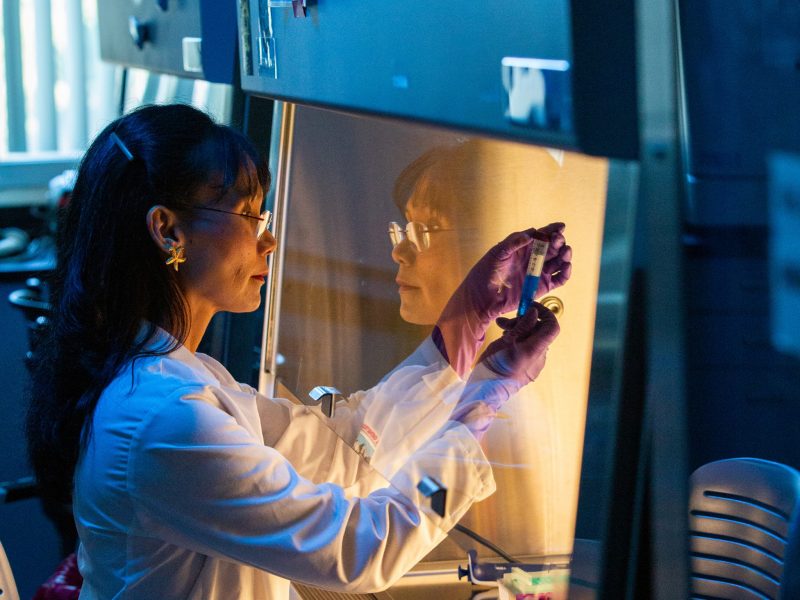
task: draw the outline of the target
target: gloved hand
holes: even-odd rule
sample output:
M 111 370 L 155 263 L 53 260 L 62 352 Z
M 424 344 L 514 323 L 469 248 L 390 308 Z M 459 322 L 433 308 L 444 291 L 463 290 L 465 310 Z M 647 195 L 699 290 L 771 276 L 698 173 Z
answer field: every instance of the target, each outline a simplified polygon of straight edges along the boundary
M 524 316 L 519 318 L 498 318 L 497 323 L 503 330 L 503 335 L 488 346 L 479 359 L 487 368 L 501 378 L 516 381 L 520 387 L 534 381 L 544 367 L 547 350 L 560 331 L 560 327 L 554 314 L 541 304 L 534 302 Z
M 524 278 L 530 254 L 530 245 L 533 239 L 534 228 L 525 231 L 514 233 L 488 251 L 475 265 L 447 303 L 432 333 L 432 338 L 438 349 L 457 373 L 463 378 L 472 366 L 475 356 L 485 337 L 485 332 L 492 320 L 505 313 L 516 309 L 519 303 Z M 553 223 L 537 231 L 549 237 L 550 243 L 536 293 L 538 297 L 565 283 L 571 275 L 571 248 L 567 245 L 563 232 L 565 227 L 564 223 Z
M 555 289 L 564 285 L 570 279 L 572 267 L 572 247 L 567 245 L 563 232 L 566 226 L 561 223 L 554 223 L 540 229 L 538 233 L 544 233 L 550 237 L 550 242 L 534 299 L 538 299 Z M 517 300 L 510 310 L 516 309 L 519 301 Z M 523 268 L 527 269 L 527 259 Z
M 544 368 L 548 348 L 561 330 L 552 312 L 540 304 L 533 302 L 523 317 L 510 319 L 499 317 L 497 323 L 504 331 L 503 336 L 490 344 L 481 356 L 478 364 L 469 377 L 463 393 L 450 419 L 462 422 L 479 438 L 488 428 L 502 405 L 523 386 L 535 380 Z

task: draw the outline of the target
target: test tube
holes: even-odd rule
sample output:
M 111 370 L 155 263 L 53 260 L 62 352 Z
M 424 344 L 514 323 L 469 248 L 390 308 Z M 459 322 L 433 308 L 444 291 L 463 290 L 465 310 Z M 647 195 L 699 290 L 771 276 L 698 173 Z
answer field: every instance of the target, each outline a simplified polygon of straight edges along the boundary
M 531 245 L 532 250 L 523 284 L 523 288 L 517 315 L 519 317 L 523 316 L 534 299 L 534 298 L 545 261 L 547 252 L 549 245 L 549 237 L 536 231 L 533 235 L 534 239 Z

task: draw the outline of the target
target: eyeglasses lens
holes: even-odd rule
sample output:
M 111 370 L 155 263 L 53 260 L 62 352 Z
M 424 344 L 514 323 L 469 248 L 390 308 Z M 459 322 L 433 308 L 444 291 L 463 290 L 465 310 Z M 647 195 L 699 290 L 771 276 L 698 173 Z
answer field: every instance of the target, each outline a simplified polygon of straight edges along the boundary
M 393 248 L 397 246 L 404 238 L 404 233 L 402 229 L 398 223 L 394 222 L 390 222 L 388 231 L 391 244 Z
M 390 222 L 389 227 L 389 236 L 393 247 L 399 245 L 403 240 L 407 239 L 415 248 L 419 253 L 429 247 L 429 233 L 425 225 L 421 223 L 412 221 L 407 224 L 404 230 L 397 222 Z
M 260 239 L 269 227 L 271 223 L 272 219 L 272 215 L 271 211 L 264 211 L 260 216 L 260 220 L 258 221 L 257 232 L 257 238 Z
M 418 252 L 428 249 L 429 245 L 429 234 L 427 228 L 424 224 L 413 221 L 406 226 L 406 235 L 416 248 Z

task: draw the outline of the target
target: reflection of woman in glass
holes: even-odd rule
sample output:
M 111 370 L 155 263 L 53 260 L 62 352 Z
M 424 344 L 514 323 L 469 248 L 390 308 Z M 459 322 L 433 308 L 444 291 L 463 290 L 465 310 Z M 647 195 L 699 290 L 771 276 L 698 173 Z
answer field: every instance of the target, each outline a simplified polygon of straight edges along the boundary
M 457 145 L 436 147 L 418 158 L 404 169 L 395 183 L 394 200 L 410 225 L 405 227 L 393 223 L 390 233 L 393 243 L 392 257 L 399 266 L 397 277 L 401 302 L 400 313 L 407 322 L 424 325 L 434 325 L 448 300 L 467 272 L 485 252 L 500 229 L 491 220 L 499 222 L 499 213 L 486 218 L 484 212 L 488 203 L 490 211 L 512 209 L 492 201 L 490 194 L 494 179 L 504 173 L 491 173 L 491 145 L 478 140 L 471 140 Z M 564 245 L 563 235 L 553 238 L 559 250 L 559 260 L 550 263 L 550 273 L 545 273 L 540 290 L 546 291 L 552 288 L 553 269 L 559 282 L 569 277 L 571 249 Z
M 559 176 L 560 164 L 546 150 L 534 148 L 521 149 L 524 160 L 510 165 L 508 146 L 504 155 L 497 156 L 498 144 L 479 140 L 471 140 L 457 144 L 433 148 L 407 166 L 395 182 L 394 200 L 409 224 L 390 223 L 390 236 L 393 244 L 392 257 L 398 266 L 396 280 L 399 292 L 401 317 L 407 322 L 420 325 L 436 325 L 448 301 L 466 273 L 492 243 L 507 233 L 501 230 L 504 211 L 527 216 L 519 220 L 530 221 L 537 208 L 518 201 L 514 206 L 504 201 L 510 195 L 502 191 L 515 184 L 510 179 L 525 179 L 525 174 L 514 171 L 537 164 L 540 180 L 531 181 L 531 187 L 546 194 Z M 536 386 L 527 386 L 504 408 L 506 419 L 497 420 L 488 432 L 483 444 L 489 458 L 494 462 L 498 491 L 493 497 L 474 507 L 462 522 L 493 538 L 510 552 L 523 553 L 568 552 L 572 540 L 557 532 L 570 531 L 573 514 L 563 508 L 566 499 L 557 497 L 559 471 L 556 433 L 551 425 L 551 412 L 536 391 Z M 549 262 L 538 292 L 539 297 L 568 278 L 571 270 L 571 249 L 557 229 L 550 225 L 556 257 Z M 520 507 L 524 507 L 524 518 L 517 517 Z

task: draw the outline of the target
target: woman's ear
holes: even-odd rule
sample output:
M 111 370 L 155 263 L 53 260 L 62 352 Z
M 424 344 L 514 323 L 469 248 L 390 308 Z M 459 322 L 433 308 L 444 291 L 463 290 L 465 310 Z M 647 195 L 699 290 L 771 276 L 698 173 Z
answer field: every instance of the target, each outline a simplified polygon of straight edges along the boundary
M 174 211 L 162 205 L 154 205 L 147 213 L 146 220 L 148 231 L 151 237 L 158 247 L 166 253 L 175 245 L 185 246 L 183 229 L 180 225 L 177 215 Z

